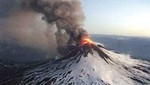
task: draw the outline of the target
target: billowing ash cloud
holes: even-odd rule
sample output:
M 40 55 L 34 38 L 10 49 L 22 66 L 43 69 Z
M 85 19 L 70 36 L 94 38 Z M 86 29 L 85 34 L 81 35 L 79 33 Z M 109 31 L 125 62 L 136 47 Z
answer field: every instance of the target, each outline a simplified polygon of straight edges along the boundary
M 22 45 L 35 47 L 38 48 L 50 51 L 54 54 L 57 47 L 59 53 L 63 54 L 67 52 L 68 46 L 73 44 L 77 45 L 79 41 L 79 39 L 83 34 L 87 34 L 87 32 L 83 29 L 82 28 L 84 18 L 80 2 L 79 0 L 1 0 L 0 3 L 0 13 L 0 39 L 11 39 L 18 43 Z
M 20 44 L 19 45 L 28 47 L 40 49 L 51 55 L 53 55 L 57 54 L 56 51 L 57 47 L 55 34 L 55 30 L 56 26 L 52 24 L 48 24 L 44 22 L 41 18 L 42 16 L 43 15 L 32 11 L 24 11 L 21 6 L 22 0 L 0 0 L 0 40 L 4 40 L 10 42 L 10 41 L 13 42 Z
M 55 23 L 57 28 L 56 37 L 58 45 L 58 49 L 59 53 L 64 54 L 64 49 L 67 53 L 66 49 L 67 51 L 66 47 L 71 44 L 78 44 L 79 40 L 79 36 L 81 36 L 83 34 L 87 34 L 86 31 L 81 28 L 81 27 L 83 23 L 84 17 L 81 9 L 80 2 L 79 0 L 25 0 L 23 3 L 23 8 L 26 10 L 34 11 L 39 13 L 43 14 L 43 19 L 47 21 L 50 24 Z

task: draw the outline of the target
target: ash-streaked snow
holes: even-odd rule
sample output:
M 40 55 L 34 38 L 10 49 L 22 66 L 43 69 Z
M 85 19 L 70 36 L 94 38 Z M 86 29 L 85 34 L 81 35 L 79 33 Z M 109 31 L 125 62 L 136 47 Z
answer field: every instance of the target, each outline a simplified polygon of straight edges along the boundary
M 25 72 L 23 76 L 22 83 L 21 81 L 20 85 L 146 85 L 150 84 L 150 64 L 149 62 L 135 59 L 133 59 L 128 55 L 118 54 L 108 50 L 100 47 L 101 50 L 110 57 L 110 59 L 104 60 L 97 52 L 93 50 L 93 55 L 89 53 L 87 57 L 82 56 L 84 55 L 80 53 L 79 53 L 75 56 L 65 60 L 53 63 L 54 62 L 50 62 L 46 64 L 42 65 L 38 67 Z

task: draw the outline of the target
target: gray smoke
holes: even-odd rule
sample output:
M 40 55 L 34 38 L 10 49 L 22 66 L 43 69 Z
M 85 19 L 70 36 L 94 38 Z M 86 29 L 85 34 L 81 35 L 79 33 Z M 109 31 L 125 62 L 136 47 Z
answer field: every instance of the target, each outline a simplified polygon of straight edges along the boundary
M 41 19 L 43 15 L 35 12 L 29 11 L 24 11 L 21 6 L 22 1 L 20 0 L 0 0 L 0 40 L 4 40 L 8 42 L 12 41 L 13 42 L 18 43 L 18 45 L 24 46 L 32 48 L 40 49 L 47 53 L 51 55 L 56 55 L 57 53 L 56 54 L 57 47 L 55 34 L 56 28 L 55 30 L 56 26 L 54 24 L 50 24 L 44 23 L 46 22 Z
M 64 54 L 67 52 L 69 44 L 70 45 L 77 45 L 82 35 L 88 33 L 83 29 L 82 29 L 84 18 L 83 11 L 82 13 L 81 5 L 79 0 L 0 0 L 0 39 L 10 39 L 20 44 L 21 45 L 29 46 L 30 47 L 34 47 L 45 50 L 52 53 L 56 53 L 56 48 L 60 54 Z
M 87 34 L 87 32 L 83 29 L 82 28 L 84 17 L 81 7 L 80 1 L 78 0 L 25 0 L 23 3 L 23 8 L 28 11 L 34 11 L 43 14 L 43 19 L 49 24 L 55 23 L 57 28 L 56 36 L 58 47 L 58 49 L 59 53 L 64 54 L 67 52 L 67 46 L 72 45 L 72 44 L 77 45 L 80 39 L 80 38 L 83 34 Z

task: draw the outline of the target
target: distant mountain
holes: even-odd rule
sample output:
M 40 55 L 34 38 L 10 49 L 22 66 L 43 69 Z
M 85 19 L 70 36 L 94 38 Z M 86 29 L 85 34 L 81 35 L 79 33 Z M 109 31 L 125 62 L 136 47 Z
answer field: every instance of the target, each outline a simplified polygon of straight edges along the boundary
M 126 54 L 130 54 L 132 57 L 137 58 L 143 59 L 146 60 L 150 60 L 150 38 L 148 37 L 131 37 L 123 36 L 107 35 L 98 35 L 94 34 L 92 35 L 91 36 L 94 41 L 102 43 L 104 46 L 105 44 L 105 47 L 116 52 Z

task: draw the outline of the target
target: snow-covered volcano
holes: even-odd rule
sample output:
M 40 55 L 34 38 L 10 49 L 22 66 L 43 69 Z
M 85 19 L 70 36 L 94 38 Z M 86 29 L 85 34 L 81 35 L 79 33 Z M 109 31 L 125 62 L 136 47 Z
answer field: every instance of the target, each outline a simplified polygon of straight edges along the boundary
M 23 76 L 23 78 L 20 84 L 21 85 L 146 85 L 150 84 L 150 63 L 145 61 L 134 59 L 133 59 L 128 55 L 118 54 L 108 50 L 100 46 L 96 49 L 98 49 L 101 51 L 99 52 L 94 49 L 92 54 L 88 53 L 88 55 L 86 56 L 80 51 L 79 51 L 69 58 L 65 59 L 63 59 L 60 61 L 54 62 L 50 62 L 46 64 L 42 65 L 38 67 L 25 72 Z

